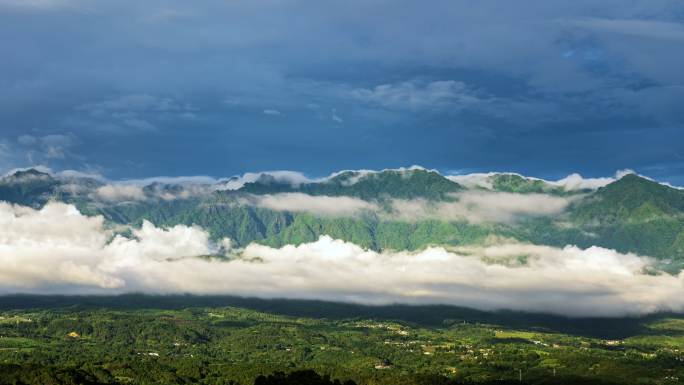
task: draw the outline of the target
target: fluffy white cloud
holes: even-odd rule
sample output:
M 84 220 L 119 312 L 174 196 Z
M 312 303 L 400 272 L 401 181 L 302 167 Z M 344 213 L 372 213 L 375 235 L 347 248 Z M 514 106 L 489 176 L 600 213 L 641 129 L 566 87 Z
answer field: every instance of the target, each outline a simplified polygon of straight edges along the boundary
M 197 256 L 215 253 L 218 249 L 208 241 L 208 234 L 200 229 L 183 226 L 177 226 L 167 230 L 159 229 L 148 223 L 132 233 L 136 238 L 130 239 L 119 236 L 112 238 L 113 234 L 105 228 L 103 217 L 85 217 L 73 206 L 60 203 L 48 203 L 41 211 L 0 202 L 0 226 L 5 230 L 0 235 L 0 292 L 16 291 L 59 292 L 91 292 L 96 289 L 117 289 L 126 290 L 129 286 L 127 269 L 140 262 L 142 267 L 146 261 L 167 261 L 186 256 Z M 145 279 L 134 272 L 134 281 Z
M 654 273 L 650 259 L 597 247 L 582 250 L 571 245 L 562 249 L 522 244 L 507 244 L 484 247 L 465 247 L 451 250 L 431 248 L 418 252 L 379 253 L 362 249 L 356 245 L 324 236 L 312 243 L 276 248 L 253 244 L 228 259 L 195 257 L 223 253 L 230 244 L 228 240 L 222 241 L 223 249 L 210 241 L 207 233 L 200 228 L 180 226 L 162 230 L 148 223 L 133 232 L 134 238 L 116 237 L 104 227 L 102 217 L 84 217 L 71 205 L 52 203 L 39 210 L 0 203 L 0 253 L 0 292 L 69 293 L 118 293 L 136 291 L 155 293 L 226 294 L 272 298 L 298 298 L 356 302 L 370 304 L 408 303 L 415 304 L 448 304 L 485 309 L 507 309 L 553 313 L 572 316 L 615 316 L 663 311 L 684 311 L 684 272 L 677 276 Z
M 314 196 L 302 193 L 283 193 L 279 194 L 255 195 L 243 198 L 242 202 L 246 204 L 278 211 L 302 212 L 306 212 L 318 215 L 341 216 L 355 216 L 360 214 L 364 211 L 376 211 L 380 208 L 375 204 L 356 198 L 341 196 L 337 197 L 329 196 Z

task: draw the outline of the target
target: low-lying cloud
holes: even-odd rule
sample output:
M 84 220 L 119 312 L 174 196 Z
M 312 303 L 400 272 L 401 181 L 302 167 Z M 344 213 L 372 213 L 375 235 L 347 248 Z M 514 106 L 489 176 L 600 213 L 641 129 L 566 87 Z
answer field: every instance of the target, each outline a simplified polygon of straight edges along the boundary
M 469 191 L 463 193 L 453 194 L 454 201 L 431 201 L 423 199 L 403 200 L 393 200 L 392 205 L 392 211 L 384 215 L 391 219 L 396 219 L 408 221 L 413 221 L 429 219 L 454 220 L 463 220 L 473 223 L 493 222 L 504 223 L 510 223 L 525 217 L 556 215 L 562 213 L 565 209 L 575 198 L 561 197 L 544 194 L 524 194 L 501 192 L 475 191 Z
M 512 223 L 522 218 L 555 215 L 561 214 L 570 203 L 578 197 L 561 197 L 544 194 L 525 194 L 484 191 L 469 191 L 450 195 L 453 200 L 437 201 L 418 198 L 408 200 L 402 199 L 394 199 L 389 202 L 389 206 L 382 206 L 377 203 L 347 196 L 318 196 L 301 193 L 285 193 L 258 195 L 245 195 L 238 200 L 240 204 L 280 211 L 295 212 L 304 212 L 319 216 L 344 217 L 355 217 L 365 213 L 375 213 L 380 219 L 412 222 L 433 219 L 449 221 L 465 221 L 476 224 L 483 223 Z
M 146 197 L 142 187 L 137 185 L 120 185 L 113 184 L 100 187 L 95 190 L 95 197 L 109 202 L 128 201 L 144 200 Z
M 222 183 L 218 188 L 220 190 L 238 190 L 248 183 L 253 183 L 264 177 L 272 178 L 273 181 L 279 183 L 289 184 L 295 187 L 305 183 L 313 182 L 314 180 L 310 179 L 300 172 L 292 171 L 283 170 L 279 171 L 269 171 L 254 173 L 246 173 L 240 176 L 235 176 Z
M 447 178 L 468 188 L 475 188 L 492 189 L 494 188 L 492 180 L 494 176 L 503 174 L 506 175 L 515 175 L 531 181 L 541 181 L 545 183 L 550 187 L 558 187 L 562 188 L 566 191 L 589 190 L 595 190 L 613 182 L 625 175 L 633 171 L 629 170 L 617 171 L 614 177 L 608 177 L 586 178 L 576 172 L 558 180 L 546 180 L 538 178 L 530 177 L 515 173 L 498 173 L 494 172 L 486 173 L 477 173 L 458 175 L 449 175 Z
M 279 193 L 281 194 L 251 195 L 241 199 L 241 203 L 269 209 L 277 211 L 302 212 L 325 216 L 355 216 L 359 215 L 365 211 L 376 211 L 380 209 L 376 204 L 356 198 L 345 196 L 315 196 L 302 193 Z
M 418 252 L 380 253 L 363 249 L 357 245 L 323 236 L 317 242 L 279 248 L 253 244 L 242 250 L 229 250 L 229 240 L 216 244 L 211 242 L 206 231 L 196 227 L 178 226 L 163 230 L 147 222 L 129 238 L 112 234 L 104 225 L 103 217 L 85 217 L 71 205 L 50 203 L 40 210 L 0 203 L 0 257 L 0 293 L 26 292 L 39 293 L 119 293 L 135 291 L 154 293 L 224 294 L 270 298 L 300 298 L 375 304 L 403 303 L 418 304 L 450 304 L 487 310 L 506 309 L 552 313 L 573 316 L 619 316 L 664 311 L 684 311 L 684 272 L 677 276 L 655 273 L 651 259 L 597 247 L 582 250 L 573 246 L 558 248 L 520 244 L 511 244 L 453 249 L 431 248 Z M 196 257 L 226 254 L 230 259 Z

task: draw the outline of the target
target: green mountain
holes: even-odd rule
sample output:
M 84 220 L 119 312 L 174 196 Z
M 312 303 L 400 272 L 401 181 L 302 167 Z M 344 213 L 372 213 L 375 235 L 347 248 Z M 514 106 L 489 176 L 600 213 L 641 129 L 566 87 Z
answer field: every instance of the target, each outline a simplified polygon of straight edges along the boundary
M 237 190 L 220 190 L 208 185 L 190 187 L 179 184 L 153 183 L 142 187 L 144 198 L 115 201 L 101 200 L 94 192 L 103 185 L 101 181 L 77 177 L 67 178 L 54 176 L 34 170 L 21 171 L 0 180 L 0 200 L 39 208 L 51 199 L 75 204 L 86 215 L 103 215 L 111 224 L 128 224 L 136 226 L 147 220 L 159 226 L 196 225 L 203 227 L 216 239 L 230 237 L 238 247 L 254 242 L 277 246 L 315 241 L 323 234 L 376 250 L 415 250 L 431 245 L 458 245 L 479 244 L 496 237 L 561 247 L 570 244 L 586 247 L 594 245 L 675 261 L 684 265 L 684 191 L 631 174 L 595 191 L 568 192 L 539 180 L 512 174 L 494 174 L 490 176 L 491 190 L 522 194 L 534 193 L 552 195 L 572 202 L 563 213 L 552 216 L 523 217 L 513 222 L 489 223 L 440 219 L 439 211 L 432 217 L 417 217 L 413 220 L 392 216 L 390 209 L 393 198 L 418 202 L 458 204 L 459 192 L 482 190 L 474 187 L 470 190 L 436 172 L 420 169 L 367 172 L 346 171 L 324 180 L 296 185 L 283 182 L 267 174 Z M 315 196 L 349 196 L 377 204 L 379 210 L 344 216 L 317 215 L 311 212 L 273 210 L 250 203 L 259 195 L 297 192 Z M 576 194 L 566 199 L 561 196 Z
M 531 193 L 540 193 L 556 195 L 570 195 L 588 191 L 567 191 L 562 187 L 552 185 L 543 180 L 525 177 L 517 174 L 505 173 L 491 175 L 488 179 L 492 186 L 492 190 L 496 191 L 516 193 L 526 194 Z
M 684 258 L 684 191 L 666 186 L 633 174 L 628 174 L 619 180 L 600 189 L 571 208 L 570 215 L 574 224 L 596 235 L 602 245 L 626 252 L 630 251 L 661 258 Z
M 591 222 L 608 224 L 623 223 L 639 223 L 662 219 L 680 219 L 684 211 L 684 191 L 666 186 L 639 176 L 635 174 L 628 174 L 617 181 L 598 189 L 590 199 L 585 199 L 573 209 L 572 216 L 575 221 L 585 223 Z
M 279 182 L 272 176 L 266 174 L 261 176 L 257 181 L 246 184 L 238 191 L 255 194 L 270 194 L 286 192 L 299 192 L 311 195 L 344 196 L 357 197 L 366 200 L 375 200 L 389 198 L 398 198 L 403 199 L 422 198 L 435 200 L 440 199 L 446 199 L 450 193 L 461 191 L 463 187 L 436 172 L 422 169 L 409 169 L 405 170 L 387 170 L 380 172 L 370 172 L 348 171 L 342 172 L 326 180 L 298 185 Z

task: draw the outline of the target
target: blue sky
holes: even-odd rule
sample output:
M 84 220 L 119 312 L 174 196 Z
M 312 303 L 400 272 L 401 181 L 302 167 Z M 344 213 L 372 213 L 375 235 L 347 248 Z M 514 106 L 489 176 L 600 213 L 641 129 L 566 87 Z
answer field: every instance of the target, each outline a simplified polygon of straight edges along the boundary
M 476 1 L 306 1 L 274 0 L 262 1 L 0 0 L 0 170 L 38 164 L 96 172 L 111 178 L 136 178 L 160 175 L 199 175 L 228 176 L 246 171 L 292 169 L 317 177 L 341 169 L 398 167 L 416 164 L 449 172 L 512 171 L 553 179 L 576 171 L 588 176 L 608 175 L 627 167 L 664 181 L 684 185 L 684 3 L 678 0 Z

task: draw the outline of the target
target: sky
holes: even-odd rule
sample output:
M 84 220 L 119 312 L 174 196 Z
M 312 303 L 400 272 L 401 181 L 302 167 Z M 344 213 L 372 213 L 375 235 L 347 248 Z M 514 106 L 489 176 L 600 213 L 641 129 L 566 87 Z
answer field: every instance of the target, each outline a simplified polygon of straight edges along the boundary
M 559 178 L 577 171 L 586 176 L 605 176 L 627 168 L 670 183 L 684 186 L 684 3 L 679 0 L 473 1 L 348 0 L 344 1 L 243 0 L 172 1 L 0 0 L 0 171 L 35 165 L 94 172 L 115 179 L 187 175 L 229 176 L 259 170 L 297 170 L 318 177 L 342 169 L 382 169 L 416 164 L 450 173 L 512 171 L 545 178 Z

